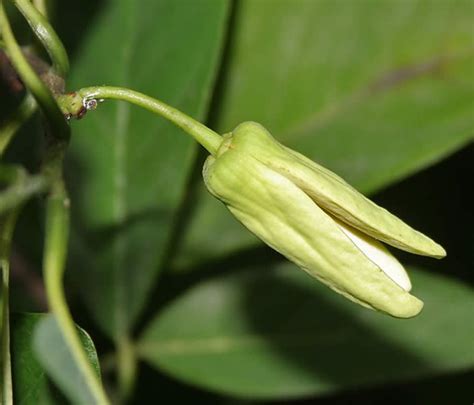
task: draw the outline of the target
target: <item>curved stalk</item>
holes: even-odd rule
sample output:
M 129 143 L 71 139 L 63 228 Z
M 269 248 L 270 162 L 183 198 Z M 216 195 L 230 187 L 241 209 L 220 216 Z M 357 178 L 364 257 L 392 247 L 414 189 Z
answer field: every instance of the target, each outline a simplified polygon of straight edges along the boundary
M 185 132 L 189 134 L 207 150 L 210 154 L 215 155 L 222 141 L 221 136 L 204 125 L 187 115 L 161 101 L 136 91 L 120 87 L 104 86 L 96 86 L 92 87 L 84 88 L 76 92 L 82 99 L 84 105 L 88 106 L 88 101 L 100 99 L 112 99 L 126 101 L 148 110 L 165 118 L 184 130 Z
M 23 15 L 34 32 L 45 48 L 53 64 L 53 67 L 58 74 L 63 77 L 66 75 L 69 70 L 69 62 L 67 53 L 59 37 L 44 15 L 28 0 L 13 0 L 14 3 L 18 9 Z
M 27 121 L 34 112 L 36 110 L 37 104 L 33 97 L 28 94 L 23 100 L 16 110 L 3 122 L 0 128 L 0 156 L 1 156 L 9 144 L 12 138 L 22 125 L 26 121 Z
M 62 176 L 62 169 L 64 154 L 70 132 L 69 127 L 51 92 L 39 78 L 24 57 L 12 31 L 1 0 L 0 1 L 0 30 L 6 45 L 8 55 L 14 67 L 28 90 L 32 93 L 45 116 L 48 126 L 48 132 L 52 137 L 49 141 L 44 164 L 42 168 L 42 174 L 48 179 L 50 192 L 47 200 L 46 231 L 43 268 L 48 301 L 51 312 L 56 316 L 61 331 L 77 365 L 94 397 L 95 404 L 108 405 L 109 401 L 97 375 L 88 360 L 68 308 L 62 284 L 63 275 L 66 261 L 69 226 L 69 203 Z
M 9 286 L 10 258 L 10 247 L 17 216 L 19 211 L 19 207 L 17 207 L 0 218 L 0 270 L 2 274 L 1 299 L 1 328 L 0 343 L 1 351 L 0 355 L 1 373 L 1 392 L 0 403 L 7 405 L 13 405 L 13 399 L 10 346 L 9 303 Z
M 39 175 L 30 176 L 20 180 L 10 186 L 0 193 L 0 215 L 9 210 L 19 205 L 30 198 L 32 196 L 47 190 L 49 183 L 48 179 L 45 176 Z
M 68 125 L 52 94 L 46 86 L 41 80 L 25 58 L 15 38 L 5 11 L 2 0 L 0 0 L 0 31 L 3 37 L 4 42 L 6 46 L 6 50 L 12 64 L 25 85 L 35 98 L 37 102 L 47 119 L 50 131 L 54 137 L 61 139 L 69 139 L 70 130 Z
M 46 290 L 51 311 L 56 316 L 60 329 L 63 334 L 75 361 L 93 395 L 97 405 L 109 405 L 109 401 L 97 375 L 94 370 L 85 352 L 68 308 L 62 284 L 63 275 L 67 256 L 67 243 L 69 231 L 69 201 L 62 181 L 57 181 L 47 201 L 46 234 L 44 253 L 44 273 Z

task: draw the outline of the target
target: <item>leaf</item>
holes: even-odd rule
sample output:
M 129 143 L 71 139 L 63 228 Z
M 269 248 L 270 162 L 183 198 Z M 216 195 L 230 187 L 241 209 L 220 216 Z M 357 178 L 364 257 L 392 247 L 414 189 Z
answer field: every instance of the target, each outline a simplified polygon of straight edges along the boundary
M 438 161 L 473 139 L 474 113 L 474 32 L 472 28 L 472 1 L 456 0 L 447 7 L 445 2 L 432 0 L 414 2 L 390 0 L 383 1 L 365 0 L 350 2 L 323 0 L 276 0 L 271 2 L 243 0 L 236 7 L 235 23 L 219 100 L 213 121 L 220 132 L 229 132 L 243 121 L 252 120 L 262 123 L 279 140 L 334 171 L 364 193 L 372 193 L 429 165 Z M 190 266 L 197 260 L 228 254 L 236 249 L 246 247 L 256 241 L 199 185 L 200 193 L 195 213 L 176 259 L 176 267 Z M 209 243 L 210 235 L 220 235 Z
M 51 389 L 47 375 L 43 369 L 51 370 L 51 374 L 58 378 L 58 385 L 69 384 L 69 390 L 76 396 L 86 397 L 87 391 L 81 384 L 81 379 L 76 370 L 70 354 L 64 348 L 64 343 L 52 317 L 46 314 L 19 313 L 12 315 L 12 344 L 11 348 L 14 396 L 15 404 L 23 405 L 64 403 L 64 399 Z M 80 335 L 91 361 L 96 369 L 99 370 L 97 355 L 93 344 L 86 332 L 79 328 Z M 34 331 L 39 327 L 39 333 Z
M 414 379 L 472 367 L 474 363 L 474 354 L 471 349 L 474 324 L 464 321 L 470 318 L 474 301 L 474 292 L 459 282 L 429 272 L 412 269 L 411 274 L 415 292 L 426 303 L 421 315 L 409 320 L 399 320 L 358 306 L 339 296 L 291 264 L 287 262 L 272 269 L 254 268 L 250 271 L 214 279 L 194 287 L 163 310 L 149 326 L 142 337 L 139 349 L 142 357 L 155 367 L 179 379 L 204 388 L 240 397 L 267 399 L 277 399 L 326 394 L 354 387 L 377 385 Z
M 187 175 L 197 147 L 190 137 L 161 118 L 127 104 L 108 101 L 75 125 L 69 160 L 69 188 L 72 194 L 74 224 L 72 246 L 75 252 L 70 260 L 80 279 L 83 296 L 97 322 L 108 335 L 117 339 L 128 333 L 146 301 L 165 254 L 175 214 L 183 194 Z M 218 60 L 228 4 L 226 0 L 202 0 L 198 2 L 167 0 L 138 2 L 131 0 L 105 2 L 77 53 L 70 86 L 76 88 L 97 84 L 112 84 L 131 88 L 159 98 L 197 118 L 204 117 L 210 96 Z
M 27 404 L 41 403 L 44 395 L 48 395 L 48 380 L 43 370 L 37 360 L 33 352 L 32 345 L 34 328 L 43 316 L 39 314 L 29 314 L 24 313 L 12 315 L 11 326 L 11 340 L 12 366 L 14 393 L 15 403 L 26 405 Z
M 90 404 L 94 403 L 94 397 L 85 381 L 81 372 L 78 368 L 60 330 L 56 320 L 53 315 L 46 315 L 39 322 L 34 333 L 33 342 L 33 350 L 39 362 L 50 377 L 62 390 L 73 404 Z M 100 374 L 99 365 L 96 351 L 93 343 L 89 335 L 83 330 L 78 328 L 83 345 L 89 359 L 96 371 L 99 376 Z

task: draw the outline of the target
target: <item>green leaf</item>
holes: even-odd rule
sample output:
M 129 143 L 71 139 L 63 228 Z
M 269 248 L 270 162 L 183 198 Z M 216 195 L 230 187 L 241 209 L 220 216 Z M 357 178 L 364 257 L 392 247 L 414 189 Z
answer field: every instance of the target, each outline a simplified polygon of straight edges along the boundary
M 48 395 L 48 380 L 42 368 L 34 355 L 32 346 L 34 329 L 37 324 L 44 315 L 23 313 L 12 316 L 11 323 L 11 341 L 12 363 L 13 382 L 15 403 L 24 405 L 38 403 L 42 403 L 43 398 Z
M 67 345 L 60 330 L 56 320 L 53 315 L 46 315 L 39 322 L 35 330 L 33 340 L 33 350 L 39 362 L 45 371 L 57 385 L 67 396 L 72 403 L 77 404 L 93 404 L 95 398 L 77 366 L 72 354 Z M 93 343 L 89 335 L 83 330 L 78 328 L 83 346 L 91 363 L 95 369 L 98 375 L 100 375 L 99 365 L 96 351 Z
M 425 377 L 456 370 L 466 369 L 474 365 L 474 354 L 471 349 L 474 324 L 464 322 L 471 316 L 474 299 L 473 291 L 461 283 L 429 272 L 412 269 L 411 274 L 415 293 L 426 303 L 421 315 L 409 320 L 396 319 L 358 306 L 339 296 L 291 264 L 287 262 L 272 269 L 254 268 L 250 271 L 215 279 L 196 286 L 165 308 L 150 325 L 142 337 L 139 349 L 141 354 L 150 364 L 179 379 L 204 388 L 240 397 L 276 399 L 324 394 L 355 387 L 376 385 Z
M 81 290 L 93 316 L 108 335 L 116 339 L 128 333 L 144 305 L 165 253 L 175 213 L 183 194 L 187 175 L 197 147 L 190 137 L 161 118 L 127 104 L 108 101 L 75 125 L 69 160 L 69 187 L 72 192 L 73 216 L 72 247 L 76 252 L 71 261 L 81 279 Z M 120 0 L 104 4 L 77 54 L 70 86 L 76 88 L 99 84 L 112 84 L 131 88 L 159 98 L 196 118 L 204 118 L 210 97 L 219 57 L 228 4 L 227 0 L 202 0 L 198 2 L 167 0 L 137 2 L 133 0 Z
M 344 2 L 325 0 L 276 0 L 269 6 L 268 2 L 244 0 L 237 4 L 233 34 L 214 122 L 219 131 L 228 132 L 244 121 L 253 120 L 261 123 L 279 140 L 339 174 L 364 193 L 372 193 L 441 159 L 472 140 L 474 121 L 474 33 L 472 29 L 473 3 L 468 0 L 439 1 L 429 0 L 414 2 L 390 0 L 383 1 L 367 0 Z M 228 253 L 254 243 L 254 239 L 200 186 L 199 204 L 176 260 L 177 267 L 188 266 L 197 260 Z
M 87 389 L 81 385 L 81 378 L 76 369 L 70 353 L 65 348 L 63 340 L 52 316 L 44 314 L 22 313 L 13 314 L 11 323 L 12 335 L 11 342 L 14 397 L 15 404 L 23 405 L 64 403 L 64 399 L 51 389 L 46 372 L 54 377 L 54 381 L 60 386 L 66 386 L 71 394 L 71 399 L 74 403 L 73 398 L 87 398 Z M 78 328 L 82 340 L 90 359 L 97 371 L 99 370 L 98 360 L 93 343 L 85 331 Z

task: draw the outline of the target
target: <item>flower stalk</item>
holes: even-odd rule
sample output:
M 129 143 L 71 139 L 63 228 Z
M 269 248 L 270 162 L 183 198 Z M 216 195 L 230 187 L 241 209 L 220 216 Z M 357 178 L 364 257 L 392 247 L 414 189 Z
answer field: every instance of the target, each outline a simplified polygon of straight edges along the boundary
M 81 89 L 75 92 L 59 96 L 57 100 L 65 116 L 69 118 L 73 117 L 77 118 L 81 118 L 87 110 L 95 109 L 97 105 L 98 100 L 111 99 L 125 101 L 145 109 L 163 117 L 181 128 L 190 135 L 208 151 L 211 155 L 215 155 L 220 145 L 222 140 L 221 136 L 196 120 L 175 108 L 170 106 L 163 102 L 139 92 L 125 88 L 109 86 L 95 86 Z

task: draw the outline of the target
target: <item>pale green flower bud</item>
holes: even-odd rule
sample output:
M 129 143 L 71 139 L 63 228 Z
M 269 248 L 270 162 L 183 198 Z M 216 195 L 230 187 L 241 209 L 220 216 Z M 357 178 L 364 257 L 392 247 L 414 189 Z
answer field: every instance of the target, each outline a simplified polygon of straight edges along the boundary
M 392 316 L 405 318 L 414 316 L 421 311 L 424 303 L 409 293 L 411 286 L 409 278 L 402 266 L 377 239 L 396 247 L 413 253 L 440 258 L 446 254 L 443 248 L 358 192 L 338 176 L 296 152 L 281 145 L 259 123 L 247 122 L 240 125 L 231 133 L 226 135 L 216 155 L 207 158 L 203 172 L 205 182 L 210 192 L 224 203 L 233 214 L 251 231 L 266 243 L 313 276 L 348 298 L 364 306 L 386 312 Z

